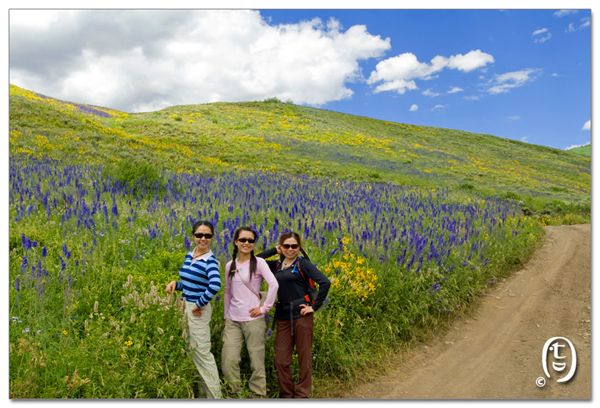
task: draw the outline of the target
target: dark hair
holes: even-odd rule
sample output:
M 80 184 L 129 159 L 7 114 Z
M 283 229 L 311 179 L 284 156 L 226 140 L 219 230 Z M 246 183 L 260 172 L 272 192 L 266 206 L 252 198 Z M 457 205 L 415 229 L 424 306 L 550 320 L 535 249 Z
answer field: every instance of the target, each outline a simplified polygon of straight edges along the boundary
M 206 220 L 200 220 L 196 222 L 195 222 L 192 228 L 192 234 L 193 236 L 195 232 L 198 227 L 203 225 L 209 227 L 209 230 L 210 228 L 212 234 L 214 234 L 214 227 L 212 223 Z
M 255 242 L 258 238 L 258 234 L 254 230 L 246 226 L 244 226 L 237 229 L 234 234 L 233 238 L 234 242 L 234 246 L 232 256 L 232 263 L 230 267 L 229 277 L 232 278 L 235 274 L 237 268 L 236 263 L 236 259 L 238 251 L 237 245 L 235 245 L 235 241 L 237 241 L 241 232 L 246 231 L 251 232 L 254 236 Z M 257 260 L 254 254 L 253 249 L 250 254 L 250 271 L 249 275 L 251 279 L 255 272 L 257 267 Z
M 301 240 L 299 234 L 296 233 L 292 231 L 282 233 L 279 239 L 279 245 L 282 245 L 284 241 L 290 238 L 291 238 L 295 239 L 298 243 L 300 252 L 302 253 L 307 260 L 311 260 L 310 259 L 302 247 Z M 280 255 L 280 258 L 282 259 L 286 258 L 282 255 Z

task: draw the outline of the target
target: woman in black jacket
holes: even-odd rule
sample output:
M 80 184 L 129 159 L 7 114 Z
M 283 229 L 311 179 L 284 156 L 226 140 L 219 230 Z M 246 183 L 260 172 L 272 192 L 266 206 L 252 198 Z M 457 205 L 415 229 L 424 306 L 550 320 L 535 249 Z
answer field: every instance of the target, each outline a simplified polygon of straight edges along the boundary
M 285 232 L 279 239 L 279 246 L 257 255 L 259 257 L 268 258 L 276 254 L 281 255 L 279 260 L 267 262 L 279 284 L 275 315 L 277 327 L 275 342 L 275 365 L 278 375 L 280 390 L 280 398 L 307 398 L 311 390 L 312 380 L 312 358 L 311 353 L 313 334 L 313 312 L 319 309 L 326 297 L 330 286 L 330 280 L 312 264 L 302 247 L 299 235 L 293 232 Z M 291 368 L 294 345 L 298 354 L 299 364 L 299 379 L 297 383 L 293 381 Z M 313 298 L 315 290 L 311 290 L 310 279 L 318 285 L 318 294 Z M 300 251 L 304 256 L 299 257 Z

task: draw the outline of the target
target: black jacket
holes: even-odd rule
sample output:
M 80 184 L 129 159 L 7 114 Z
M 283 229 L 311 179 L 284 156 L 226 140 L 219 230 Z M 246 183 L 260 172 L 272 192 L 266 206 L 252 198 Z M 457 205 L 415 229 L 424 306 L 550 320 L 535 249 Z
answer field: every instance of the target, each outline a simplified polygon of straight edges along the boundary
M 312 305 L 313 310 L 318 310 L 322 305 L 327 296 L 330 286 L 330 282 L 328 278 L 311 263 L 308 259 L 299 258 L 299 266 L 305 278 L 305 280 L 299 272 L 294 273 L 294 265 L 282 270 L 280 260 L 266 261 L 278 282 L 279 285 L 276 312 L 276 319 L 288 320 L 303 317 L 300 313 L 300 304 Z M 317 284 L 319 289 L 317 297 L 313 305 L 306 301 L 304 297 L 309 293 L 309 287 L 308 278 L 312 278 Z M 273 248 L 256 255 L 257 257 L 268 258 L 277 254 L 277 250 Z

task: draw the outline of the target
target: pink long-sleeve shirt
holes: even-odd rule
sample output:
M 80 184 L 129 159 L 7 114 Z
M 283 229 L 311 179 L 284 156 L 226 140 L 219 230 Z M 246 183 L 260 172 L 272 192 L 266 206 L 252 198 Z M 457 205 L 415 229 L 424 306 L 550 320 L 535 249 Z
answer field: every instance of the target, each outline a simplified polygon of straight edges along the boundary
M 237 271 L 232 279 L 228 276 L 231 267 L 232 261 L 227 262 L 225 270 L 226 286 L 224 300 L 224 315 L 225 319 L 242 322 L 263 318 L 265 314 L 273 307 L 279 286 L 277 281 L 264 259 L 260 258 L 256 258 L 257 262 L 256 270 L 249 283 L 249 261 L 242 263 L 236 260 Z M 268 294 L 263 306 L 260 305 L 260 298 L 253 293 L 259 294 L 261 284 L 263 279 L 268 283 Z M 256 307 L 260 307 L 262 313 L 259 317 L 251 318 L 249 310 Z M 247 288 L 250 287 L 254 293 Z

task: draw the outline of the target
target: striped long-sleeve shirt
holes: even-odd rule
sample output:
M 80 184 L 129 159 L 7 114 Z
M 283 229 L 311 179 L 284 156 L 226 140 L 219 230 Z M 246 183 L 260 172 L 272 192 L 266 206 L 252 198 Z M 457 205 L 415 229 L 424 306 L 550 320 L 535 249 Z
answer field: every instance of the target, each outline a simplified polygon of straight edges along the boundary
M 200 309 L 208 304 L 221 288 L 221 281 L 219 271 L 219 264 L 216 258 L 211 251 L 197 258 L 193 258 L 193 251 L 187 253 L 183 264 L 179 271 L 179 275 L 181 279 L 176 285 L 176 290 L 183 291 L 183 297 L 189 302 L 194 302 Z

